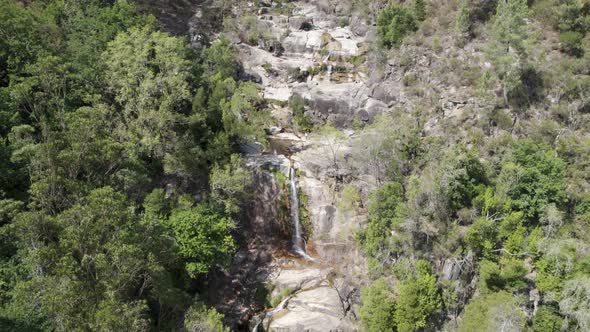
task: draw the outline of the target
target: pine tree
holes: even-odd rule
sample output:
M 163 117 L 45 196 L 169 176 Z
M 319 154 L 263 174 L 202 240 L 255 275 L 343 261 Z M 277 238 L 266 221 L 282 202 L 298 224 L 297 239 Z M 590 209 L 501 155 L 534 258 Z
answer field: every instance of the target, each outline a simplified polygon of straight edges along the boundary
M 469 5 L 467 0 L 461 0 L 459 6 L 456 18 L 456 31 L 460 34 L 461 38 L 467 38 L 470 32 L 471 26 Z
M 527 0 L 500 0 L 497 5 L 496 16 L 495 14 L 493 25 L 492 32 L 497 41 L 503 45 L 508 53 L 511 47 L 518 52 L 523 52 L 524 48 L 524 42 L 528 37 L 528 33 L 526 25 L 526 21 L 528 14 L 528 9 Z
M 496 14 L 494 18 L 491 32 L 494 40 L 488 52 L 495 65 L 498 76 L 501 79 L 504 99 L 508 105 L 508 93 L 519 84 L 520 74 L 525 65 L 526 55 L 526 43 L 529 37 L 527 26 L 528 7 L 527 0 L 500 0 L 497 5 Z

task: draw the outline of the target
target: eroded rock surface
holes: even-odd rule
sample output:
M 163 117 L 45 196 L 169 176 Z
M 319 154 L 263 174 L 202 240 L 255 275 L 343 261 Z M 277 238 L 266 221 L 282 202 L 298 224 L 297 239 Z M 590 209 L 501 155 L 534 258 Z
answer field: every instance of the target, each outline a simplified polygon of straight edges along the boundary
M 283 51 L 280 55 L 265 49 L 241 43 L 238 47 L 241 61 L 246 72 L 257 79 L 263 88 L 263 96 L 268 99 L 286 102 L 295 94 L 309 101 L 309 111 L 305 114 L 316 123 L 331 122 L 339 126 L 348 126 L 355 121 L 369 122 L 377 115 L 387 111 L 387 105 L 372 97 L 373 88 L 360 68 L 352 64 L 355 58 L 365 56 L 368 38 L 365 29 L 359 32 L 346 25 L 341 25 L 342 19 L 347 20 L 349 16 L 338 16 L 350 9 L 337 2 L 318 1 L 302 2 L 294 2 L 296 7 L 292 15 L 262 15 L 258 19 L 266 23 L 265 28 L 270 36 L 274 36 L 280 44 Z

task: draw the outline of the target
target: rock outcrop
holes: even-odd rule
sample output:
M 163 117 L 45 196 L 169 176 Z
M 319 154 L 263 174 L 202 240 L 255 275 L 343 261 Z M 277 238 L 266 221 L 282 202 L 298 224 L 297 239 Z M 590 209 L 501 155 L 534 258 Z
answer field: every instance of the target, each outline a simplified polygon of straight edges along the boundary
M 266 24 L 267 35 L 274 36 L 284 51 L 281 55 L 244 43 L 238 45 L 240 59 L 247 73 L 263 86 L 263 98 L 286 102 L 295 94 L 308 100 L 311 110 L 305 114 L 315 123 L 332 122 L 339 126 L 348 126 L 355 121 L 369 122 L 377 115 L 387 111 L 388 105 L 372 96 L 373 88 L 357 65 L 351 63 L 356 59 L 362 57 L 366 51 L 367 36 L 366 31 L 360 33 L 356 32 L 349 26 L 340 26 L 340 22 L 343 18 L 334 13 L 347 11 L 336 3 L 314 1 L 310 2 L 294 2 L 295 10 L 291 16 L 265 14 L 259 18 Z M 297 73 L 297 79 L 292 76 Z

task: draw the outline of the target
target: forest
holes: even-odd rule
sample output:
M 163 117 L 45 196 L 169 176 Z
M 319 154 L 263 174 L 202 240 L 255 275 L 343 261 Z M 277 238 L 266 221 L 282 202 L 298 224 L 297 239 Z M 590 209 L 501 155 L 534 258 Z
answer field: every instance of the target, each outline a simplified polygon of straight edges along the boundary
M 0 189 L 1 242 L 0 287 L 0 329 L 12 331 L 60 330 L 65 331 L 108 331 L 175 330 L 185 325 L 191 331 L 200 331 L 199 323 L 221 329 L 220 315 L 198 300 L 199 279 L 216 265 L 222 265 L 232 256 L 234 219 L 248 179 L 239 156 L 234 154 L 236 145 L 256 135 L 256 126 L 236 121 L 235 111 L 251 117 L 262 102 L 251 84 L 237 81 L 232 48 L 227 41 L 220 40 L 201 52 L 189 48 L 186 40 L 161 31 L 154 17 L 141 14 L 133 3 L 125 1 L 37 1 L 26 3 L 1 0 L 0 5 Z M 194 196 L 207 194 L 197 201 Z
M 346 62 L 340 67 L 329 65 L 289 71 L 289 83 L 311 81 L 316 75 L 345 75 L 347 70 L 363 72 L 379 83 L 401 73 L 397 81 L 405 99 L 391 103 L 381 114 L 344 124 L 312 118 L 313 108 L 322 104 L 296 94 L 283 101 L 265 97 L 260 83 L 245 75 L 239 45 L 245 44 L 278 53 L 274 37 L 262 31 L 245 1 L 211 1 L 222 21 L 205 36 L 201 47 L 195 47 L 189 34 L 171 33 L 143 0 L 0 0 L 0 331 L 231 331 L 238 325 L 206 296 L 215 274 L 235 264 L 235 254 L 244 244 L 238 241 L 253 195 L 253 170 L 246 165 L 243 147 L 256 144 L 268 149 L 271 129 L 277 122 L 271 111 L 283 107 L 293 116 L 287 131 L 315 138 L 324 148 L 338 209 L 347 211 L 359 228 L 337 236 L 351 239 L 364 258 L 358 300 L 350 305 L 358 331 L 590 331 L 590 0 L 413 0 L 409 1 L 353 0 L 339 19 L 340 29 L 352 25 L 350 19 L 359 17 L 373 32 L 362 55 L 337 60 L 329 47 L 337 42 L 329 39 L 314 53 L 329 62 Z M 470 101 L 439 104 L 450 85 L 460 87 Z M 275 15 L 291 15 L 298 1 L 268 1 Z M 313 244 L 311 209 L 302 210 L 306 242 Z M 374 181 L 369 189 L 356 183 L 368 173 Z M 261 305 L 263 313 L 280 304 L 276 299 Z M 263 64 L 265 72 L 277 76 L 271 64 Z M 481 54 L 483 61 L 471 61 L 469 53 Z M 265 1 L 251 1 L 254 7 L 266 7 Z M 424 54 L 438 59 L 425 65 Z

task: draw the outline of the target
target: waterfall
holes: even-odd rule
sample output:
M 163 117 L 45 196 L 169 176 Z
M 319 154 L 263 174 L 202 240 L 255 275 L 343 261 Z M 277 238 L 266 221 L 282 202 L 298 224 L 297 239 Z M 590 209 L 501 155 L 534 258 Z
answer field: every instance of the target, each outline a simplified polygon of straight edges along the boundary
M 331 51 L 328 51 L 328 53 L 326 57 L 323 62 L 328 64 L 327 65 L 326 69 L 327 69 L 326 75 L 324 79 L 325 81 L 330 82 L 331 80 L 332 69 L 332 65 L 329 62 L 330 57 L 331 55 Z
M 290 169 L 290 195 L 291 215 L 292 221 L 294 225 L 294 230 L 292 239 L 293 243 L 293 248 L 294 252 L 301 256 L 306 260 L 313 261 L 313 258 L 308 255 L 305 251 L 303 244 L 303 240 L 301 234 L 301 229 L 299 211 L 299 198 L 297 188 L 295 169 L 292 166 Z
M 258 320 L 255 325 L 252 331 L 253 332 L 258 332 L 258 329 L 259 325 L 263 322 L 265 318 L 272 318 L 273 315 L 280 311 L 284 309 L 288 301 L 290 300 L 291 296 L 288 296 L 280 302 L 278 306 L 270 311 L 261 316 L 262 317 L 258 316 Z

